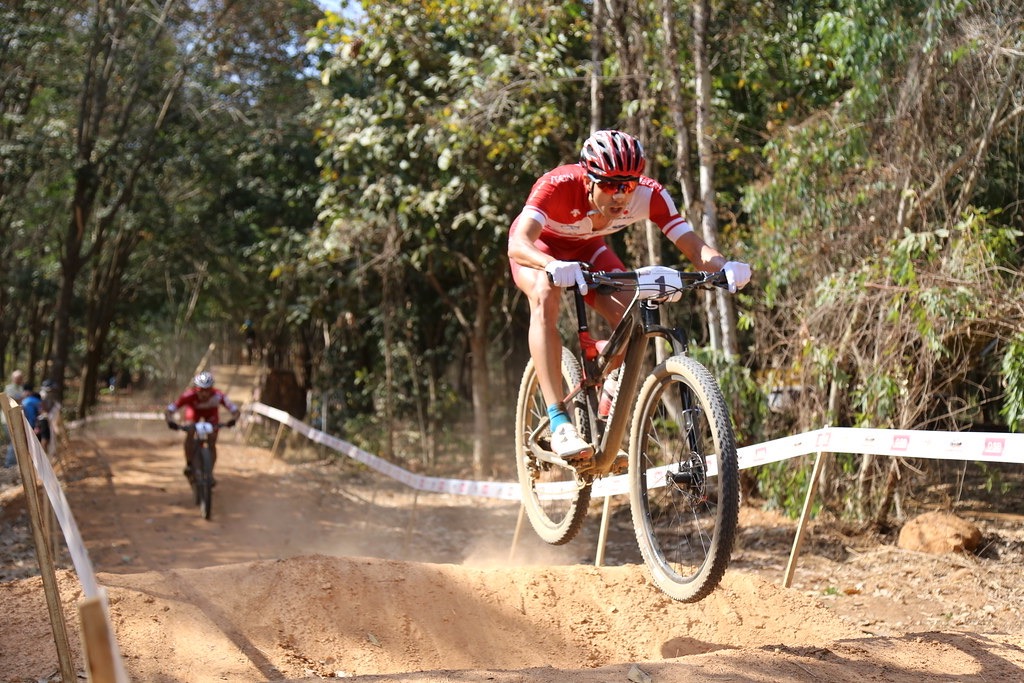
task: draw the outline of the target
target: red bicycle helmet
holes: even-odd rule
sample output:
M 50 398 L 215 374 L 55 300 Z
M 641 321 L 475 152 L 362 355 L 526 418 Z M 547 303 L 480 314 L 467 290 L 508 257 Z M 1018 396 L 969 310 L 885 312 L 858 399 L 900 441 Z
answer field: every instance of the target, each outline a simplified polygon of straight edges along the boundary
M 645 154 L 642 146 L 636 138 L 626 133 L 616 130 L 602 130 L 594 133 L 586 140 L 581 151 L 580 164 L 590 176 L 602 179 L 624 177 L 635 179 L 642 175 L 646 164 Z

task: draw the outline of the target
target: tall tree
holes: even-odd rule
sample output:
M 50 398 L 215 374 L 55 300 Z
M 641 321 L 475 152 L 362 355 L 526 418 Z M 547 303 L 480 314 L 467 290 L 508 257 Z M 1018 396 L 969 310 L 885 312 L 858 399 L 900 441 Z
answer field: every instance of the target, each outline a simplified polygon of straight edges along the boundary
M 492 470 L 489 370 L 494 323 L 491 314 L 499 289 L 509 283 L 504 256 L 505 234 L 534 177 L 549 162 L 576 145 L 577 133 L 566 125 L 566 113 L 578 111 L 580 103 L 569 85 L 581 77 L 587 48 L 579 6 L 563 11 L 490 2 L 470 7 L 454 2 L 431 5 L 399 1 L 366 7 L 366 22 L 355 34 L 343 31 L 332 37 L 339 50 L 326 75 L 342 77 L 341 92 L 332 92 L 332 104 L 322 112 L 328 123 L 323 164 L 331 175 L 322 198 L 327 219 L 344 231 L 334 237 L 351 253 L 379 243 L 388 235 L 387 226 L 398 221 L 406 274 L 396 266 L 387 271 L 389 277 L 421 279 L 446 308 L 450 322 L 462 330 L 472 370 L 471 390 L 474 420 L 474 469 L 482 473 Z

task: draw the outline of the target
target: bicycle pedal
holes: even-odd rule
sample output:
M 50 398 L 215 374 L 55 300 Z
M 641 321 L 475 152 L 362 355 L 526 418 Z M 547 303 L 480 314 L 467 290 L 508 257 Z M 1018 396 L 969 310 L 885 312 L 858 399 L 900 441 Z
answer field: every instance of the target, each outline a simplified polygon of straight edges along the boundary
M 610 469 L 611 474 L 625 474 L 628 470 L 629 461 L 628 454 L 623 451 L 620 451 L 613 462 Z
M 562 456 L 563 460 L 572 465 L 583 464 L 589 463 L 593 461 L 595 456 L 593 448 L 572 455 Z

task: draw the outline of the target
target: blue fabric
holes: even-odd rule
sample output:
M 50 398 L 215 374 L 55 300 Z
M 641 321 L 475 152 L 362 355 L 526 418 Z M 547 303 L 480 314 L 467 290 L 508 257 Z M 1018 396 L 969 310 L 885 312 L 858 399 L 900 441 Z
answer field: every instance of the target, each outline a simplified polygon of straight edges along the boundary
M 562 424 L 569 422 L 568 417 L 561 403 L 557 403 L 547 407 L 547 411 L 550 422 L 550 429 L 552 432 Z
M 40 398 L 36 395 L 27 395 L 22 399 L 21 406 L 26 418 L 33 429 L 35 428 L 42 407 Z

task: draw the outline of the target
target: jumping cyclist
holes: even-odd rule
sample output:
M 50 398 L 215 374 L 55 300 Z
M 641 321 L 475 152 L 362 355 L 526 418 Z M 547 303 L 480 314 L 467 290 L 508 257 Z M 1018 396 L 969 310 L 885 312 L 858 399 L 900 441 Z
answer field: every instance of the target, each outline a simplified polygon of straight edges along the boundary
M 514 283 L 527 295 L 530 306 L 529 348 L 549 411 L 553 451 L 562 458 L 585 459 L 593 456 L 593 446 L 584 441 L 568 418 L 560 393 L 561 341 L 557 327 L 561 295 L 559 288 L 578 286 L 585 299 L 612 327 L 620 321 L 632 297 L 624 291 L 606 295 L 588 293 L 581 266 L 603 271 L 623 271 L 627 269 L 606 242 L 605 237 L 649 218 L 698 270 L 709 272 L 725 271 L 731 293 L 749 283 L 751 272 L 748 264 L 729 260 L 705 242 L 680 214 L 665 187 L 643 174 L 646 163 L 643 147 L 635 137 L 617 130 L 600 130 L 591 135 L 583 145 L 579 162 L 555 168 L 537 179 L 522 211 L 509 228 L 508 252 Z
M 167 406 L 165 418 L 170 429 L 176 430 L 180 427 L 173 419 L 176 412 L 183 409 L 185 423 L 194 423 L 202 419 L 214 425 L 219 424 L 219 407 L 224 406 L 232 416 L 225 426 L 234 426 L 241 410 L 221 390 L 214 388 L 214 375 L 207 371 L 202 371 L 193 378 L 193 385 Z M 184 472 L 185 476 L 191 481 L 191 457 L 195 447 L 194 431 L 188 431 L 184 445 L 186 466 Z M 217 430 L 208 437 L 214 465 L 217 456 L 216 447 Z

